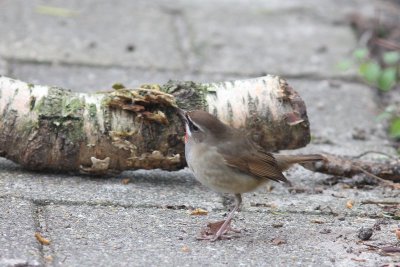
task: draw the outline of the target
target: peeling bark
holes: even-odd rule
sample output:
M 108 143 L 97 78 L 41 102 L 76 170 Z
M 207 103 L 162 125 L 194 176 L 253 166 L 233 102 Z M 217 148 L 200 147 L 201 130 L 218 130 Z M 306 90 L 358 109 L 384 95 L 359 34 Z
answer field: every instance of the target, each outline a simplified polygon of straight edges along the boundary
M 145 85 L 135 89 L 128 89 L 120 86 L 113 91 L 89 94 L 76 93 L 60 88 L 28 84 L 23 82 L 0 76 L 0 155 L 20 164 L 26 168 L 34 170 L 75 171 L 96 174 L 133 169 L 153 169 L 176 170 L 185 166 L 183 137 L 184 131 L 180 120 L 175 111 L 176 106 L 189 110 L 203 109 L 215 114 L 218 118 L 234 127 L 244 129 L 256 142 L 269 151 L 298 148 L 306 145 L 310 139 L 309 124 L 304 103 L 298 94 L 282 79 L 276 76 L 267 76 L 256 79 L 204 84 L 189 82 L 170 82 L 164 85 Z

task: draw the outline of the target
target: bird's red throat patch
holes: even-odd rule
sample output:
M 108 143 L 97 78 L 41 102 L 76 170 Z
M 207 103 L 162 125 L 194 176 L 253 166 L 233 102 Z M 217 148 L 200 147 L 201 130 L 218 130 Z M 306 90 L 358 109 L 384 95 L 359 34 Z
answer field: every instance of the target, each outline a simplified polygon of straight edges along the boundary
M 188 141 L 188 139 L 189 137 L 187 132 L 185 132 L 184 141 L 185 145 Z

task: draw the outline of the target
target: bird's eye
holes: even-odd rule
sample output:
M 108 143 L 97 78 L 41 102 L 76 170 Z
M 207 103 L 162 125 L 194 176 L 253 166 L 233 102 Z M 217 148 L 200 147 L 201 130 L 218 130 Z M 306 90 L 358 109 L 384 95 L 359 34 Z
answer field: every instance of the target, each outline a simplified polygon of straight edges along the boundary
M 199 130 L 199 129 L 195 124 L 190 121 L 189 122 L 189 126 L 191 131 L 194 132 L 198 132 Z

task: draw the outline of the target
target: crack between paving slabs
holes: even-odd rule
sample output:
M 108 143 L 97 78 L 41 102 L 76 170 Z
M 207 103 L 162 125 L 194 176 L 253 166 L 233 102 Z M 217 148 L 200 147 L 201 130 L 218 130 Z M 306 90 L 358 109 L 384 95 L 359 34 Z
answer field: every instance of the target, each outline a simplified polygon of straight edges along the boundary
M 79 206 L 81 205 L 93 207 L 110 207 L 133 208 L 139 209 L 143 208 L 169 210 L 192 210 L 196 208 L 189 205 L 180 204 L 182 205 L 164 205 L 150 204 L 138 205 L 132 204 L 114 203 L 109 201 L 93 202 L 80 201 L 62 200 L 57 200 L 35 199 L 27 197 L 22 196 L 2 195 L 0 198 L 5 199 L 12 197 L 32 202 L 36 209 L 43 208 L 50 205 L 71 206 Z M 325 211 L 316 211 L 294 210 L 283 210 L 275 209 L 273 210 L 265 210 L 266 213 L 273 214 L 301 214 L 311 216 L 319 215 L 322 216 L 330 216 L 337 217 L 343 215 L 346 217 L 359 217 L 363 214 L 357 214 L 353 213 L 347 214 L 340 214 L 329 210 Z M 40 231 L 44 227 L 38 219 L 43 218 L 43 223 L 46 224 L 45 215 L 45 210 L 39 210 L 40 217 L 37 215 L 33 214 L 35 219 L 35 227 Z M 216 208 L 211 211 L 220 212 L 227 211 L 223 208 Z M 245 210 L 241 212 L 257 213 L 263 209 L 260 209 L 256 211 L 251 211 Z M 368 217 L 368 215 L 365 215 L 361 217 Z
M 49 232 L 47 231 L 46 208 L 44 205 L 39 204 L 34 201 L 30 200 L 32 204 L 32 215 L 34 223 L 34 232 L 31 234 L 36 236 L 36 235 L 38 232 L 43 238 L 44 234 L 47 240 L 49 237 Z M 40 259 L 40 264 L 42 265 L 46 265 L 46 256 L 50 255 L 54 255 L 54 251 L 51 247 L 47 246 L 46 246 L 40 242 L 39 241 L 37 237 L 36 237 L 37 241 L 37 247 L 39 251 Z M 19 198 L 22 199 L 26 200 L 26 198 Z

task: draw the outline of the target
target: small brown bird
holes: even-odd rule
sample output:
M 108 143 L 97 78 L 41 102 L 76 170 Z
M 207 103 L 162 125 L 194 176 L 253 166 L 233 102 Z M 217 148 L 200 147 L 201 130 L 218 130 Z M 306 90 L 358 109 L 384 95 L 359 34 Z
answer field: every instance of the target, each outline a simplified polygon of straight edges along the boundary
M 217 192 L 234 194 L 235 198 L 235 206 L 215 235 L 210 240 L 214 241 L 220 238 L 226 232 L 235 213 L 239 208 L 242 201 L 241 194 L 247 192 L 254 190 L 265 182 L 270 180 L 289 183 L 285 176 L 281 173 L 293 164 L 323 160 L 322 155 L 281 155 L 269 153 L 252 141 L 241 132 L 223 123 L 212 115 L 202 110 L 198 110 L 187 112 L 179 109 L 179 114 L 185 123 L 186 134 L 185 137 L 185 152 L 186 160 L 190 169 L 198 181 Z

